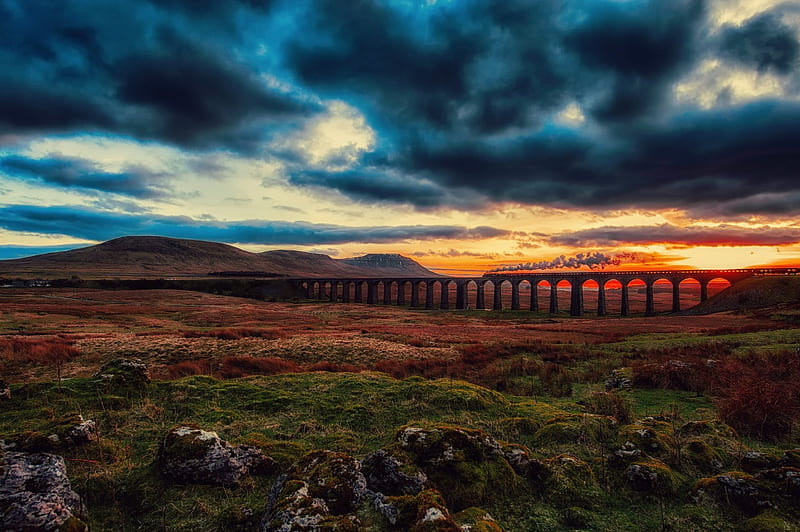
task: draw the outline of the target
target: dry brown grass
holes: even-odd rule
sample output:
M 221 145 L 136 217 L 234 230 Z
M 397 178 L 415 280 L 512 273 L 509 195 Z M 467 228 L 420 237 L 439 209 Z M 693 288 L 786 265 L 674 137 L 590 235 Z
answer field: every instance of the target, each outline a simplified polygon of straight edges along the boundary
M 448 372 L 432 366 L 453 367 L 467 346 L 532 343 L 566 345 L 607 343 L 642 333 L 673 333 L 758 330 L 774 327 L 774 322 L 744 316 L 724 315 L 685 317 L 578 319 L 485 311 L 471 311 L 466 313 L 413 311 L 395 307 L 316 303 L 272 303 L 186 291 L 158 290 L 134 291 L 109 291 L 82 289 L 17 289 L 0 292 L 0 337 L 35 338 L 67 334 L 82 355 L 64 365 L 65 376 L 89 375 L 104 361 L 115 356 L 137 356 L 147 360 L 156 374 L 168 374 L 167 369 L 183 362 L 207 361 L 208 368 L 199 368 L 202 373 L 214 371 L 225 357 L 241 356 L 284 359 L 305 367 L 318 363 L 373 368 L 378 361 L 395 361 L 429 365 L 427 373 Z M 6 364 L 4 375 L 9 381 L 42 378 L 31 366 Z M 559 364 L 566 351 L 541 354 L 548 360 Z M 194 371 L 188 365 L 171 371 Z

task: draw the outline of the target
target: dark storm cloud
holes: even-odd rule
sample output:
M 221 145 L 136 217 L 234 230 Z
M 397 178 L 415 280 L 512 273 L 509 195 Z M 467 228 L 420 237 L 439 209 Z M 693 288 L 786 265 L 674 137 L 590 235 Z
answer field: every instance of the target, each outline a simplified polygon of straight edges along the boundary
M 695 40 L 703 21 L 704 0 L 680 0 L 668 2 L 646 2 L 634 7 L 619 3 L 600 3 L 593 14 L 566 37 L 566 42 L 579 56 L 583 64 L 607 81 L 609 87 L 593 109 L 595 116 L 602 120 L 618 121 L 636 118 L 663 103 L 665 95 L 676 75 L 692 63 L 695 56 Z
M 669 245 L 698 246 L 779 246 L 800 243 L 800 227 L 775 227 L 765 226 L 757 228 L 751 228 L 728 225 L 680 227 L 669 224 L 663 224 L 656 226 L 607 226 L 556 235 L 549 239 L 552 244 L 582 247 L 665 244 Z
M 37 159 L 32 159 L 19 156 L 0 157 L 0 174 L 5 174 L 18 179 L 33 180 L 58 187 L 83 189 L 120 194 L 137 198 L 156 198 L 166 196 L 170 191 L 164 182 L 164 176 L 141 168 L 130 168 L 122 172 L 108 172 L 100 170 L 95 163 L 87 160 L 67 157 L 52 157 Z
M 549 132 L 500 144 L 472 140 L 443 146 L 412 145 L 400 160 L 409 173 L 422 176 L 446 186 L 465 187 L 495 200 L 558 205 L 607 208 L 622 206 L 686 207 L 745 198 L 765 193 L 783 193 L 797 189 L 796 177 L 800 172 L 800 160 L 795 154 L 800 138 L 800 104 L 765 101 L 729 109 L 689 113 L 661 123 L 635 127 L 608 145 L 578 134 Z
M 434 226 L 416 225 L 389 227 L 353 227 L 303 222 L 262 221 L 218 222 L 181 216 L 138 215 L 118 213 L 71 206 L 42 207 L 16 205 L 0 207 L 0 227 L 8 230 L 65 235 L 91 240 L 106 240 L 125 235 L 155 235 L 194 239 L 255 244 L 292 244 L 296 245 L 339 244 L 351 242 L 374 243 L 389 243 L 407 241 L 421 241 L 443 239 L 485 239 L 505 235 L 507 231 L 485 226 L 470 228 L 459 226 L 438 225 Z
M 734 60 L 746 66 L 756 67 L 760 71 L 765 71 L 770 69 L 782 74 L 786 74 L 795 68 L 800 50 L 796 29 L 790 27 L 780 21 L 780 8 L 773 12 L 769 12 L 753 17 L 738 27 L 727 27 L 722 34 L 720 46 L 723 56 Z
M 37 133 L 106 132 L 162 141 L 189 147 L 232 147 L 239 150 L 252 150 L 267 138 L 267 130 L 315 113 L 318 106 L 307 98 L 270 85 L 261 76 L 270 72 L 248 62 L 236 50 L 241 43 L 236 32 L 217 32 L 202 25 L 193 25 L 172 14 L 175 9 L 207 14 L 196 2 L 158 2 L 162 9 L 154 11 L 139 3 L 53 3 L 40 0 L 3 0 L 4 15 L 0 20 L 0 68 L 4 71 L 0 92 L 0 133 Z M 268 2 L 244 1 L 237 3 L 217 3 L 214 9 L 216 24 L 232 18 L 242 4 L 256 9 L 252 12 L 266 17 Z
M 119 101 L 141 108 L 149 113 L 146 120 L 138 126 L 150 136 L 169 140 L 178 144 L 193 145 L 222 140 L 234 143 L 240 127 L 266 119 L 277 121 L 308 111 L 313 107 L 296 100 L 290 95 L 267 90 L 264 82 L 249 69 L 202 48 L 170 32 L 160 32 L 156 46 L 122 58 L 114 66 L 115 76 L 118 81 L 117 97 Z
M 420 209 L 452 205 L 466 206 L 474 194 L 470 193 L 454 197 L 450 190 L 434 183 L 415 179 L 401 174 L 393 174 L 387 168 L 367 168 L 361 170 L 334 172 L 303 170 L 290 174 L 290 183 L 300 186 L 319 186 L 333 188 L 350 197 L 359 200 L 407 204 L 412 203 Z
M 195 150 L 228 149 L 252 154 L 264 152 L 285 162 L 292 185 L 333 188 L 356 200 L 411 204 L 423 209 L 455 207 L 465 209 L 493 201 L 593 208 L 713 208 L 737 217 L 749 208 L 769 210 L 769 195 L 795 193 L 800 161 L 793 153 L 800 139 L 800 104 L 783 96 L 701 110 L 674 102 L 674 88 L 704 60 L 725 59 L 758 72 L 793 73 L 798 57 L 797 28 L 786 7 L 776 8 L 714 34 L 705 0 L 584 1 L 464 0 L 456 2 L 395 2 L 372 0 L 232 1 L 149 0 L 145 2 L 51 2 L 43 0 L 0 0 L 0 135 L 103 132 L 168 143 Z M 300 152 L 278 139 L 294 138 L 303 121 L 335 98 L 360 111 L 376 134 L 375 149 L 350 166 L 353 149 L 323 170 L 309 166 Z M 558 115 L 569 105 L 582 109 L 585 121 L 564 122 Z
M 368 114 L 379 122 L 400 120 L 414 126 L 430 127 L 441 130 L 465 127 L 481 133 L 490 133 L 527 125 L 537 118 L 537 111 L 559 104 L 566 79 L 556 60 L 555 18 L 559 13 L 554 3 L 511 0 L 500 2 L 464 2 L 429 6 L 426 18 L 416 10 L 404 10 L 396 5 L 374 1 L 342 2 L 335 0 L 318 0 L 309 11 L 309 31 L 298 36 L 288 44 L 287 63 L 305 83 L 326 94 L 345 96 L 362 102 L 366 107 L 375 104 Z

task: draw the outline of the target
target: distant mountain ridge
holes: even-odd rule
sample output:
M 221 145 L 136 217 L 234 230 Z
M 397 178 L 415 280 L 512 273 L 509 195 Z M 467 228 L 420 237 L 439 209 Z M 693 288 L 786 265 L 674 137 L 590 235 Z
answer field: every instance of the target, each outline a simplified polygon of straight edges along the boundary
M 411 259 L 395 254 L 372 254 L 350 259 L 334 259 L 326 255 L 298 251 L 282 250 L 253 253 L 224 243 L 153 236 L 127 236 L 83 248 L 49 253 L 23 258 L 0 261 L 0 277 L 37 277 L 50 278 L 76 276 L 85 278 L 206 276 L 213 273 L 260 274 L 269 277 L 376 277 L 395 275 L 416 276 L 432 276 L 436 275 Z

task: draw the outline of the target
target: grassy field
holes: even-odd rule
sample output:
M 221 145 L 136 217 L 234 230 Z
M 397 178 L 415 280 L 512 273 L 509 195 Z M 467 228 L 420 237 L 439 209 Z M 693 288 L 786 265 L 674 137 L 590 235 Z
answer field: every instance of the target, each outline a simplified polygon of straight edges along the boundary
M 768 313 L 654 318 L 574 318 L 527 312 L 415 311 L 393 307 L 313 303 L 270 303 L 189 292 L 165 291 L 30 290 L 0 292 L 0 361 L 3 378 L 12 384 L 12 400 L 0 403 L 0 439 L 32 443 L 75 412 L 98 422 L 100 442 L 58 451 L 67 458 L 70 480 L 87 502 L 91 530 L 207 530 L 254 529 L 254 521 L 238 517 L 248 507 L 259 519 L 265 510 L 269 488 L 277 476 L 253 477 L 237 488 L 174 484 L 160 477 L 155 465 L 158 445 L 170 428 L 190 421 L 234 443 L 257 445 L 285 469 L 310 450 L 323 449 L 347 452 L 358 458 L 391 444 L 401 426 L 455 426 L 484 431 L 498 440 L 526 446 L 536 458 L 549 463 L 566 452 L 588 465 L 581 478 L 551 477 L 549 484 L 521 483 L 512 491 L 499 489 L 482 504 L 505 530 L 747 530 L 762 526 L 790 530 L 800 527 L 796 501 L 775 494 L 771 511 L 754 515 L 723 502 L 699 498 L 695 489 L 699 479 L 744 468 L 743 455 L 753 449 L 776 457 L 800 445 L 795 398 L 800 399 L 795 351 L 800 345 L 800 329 Z M 612 463 L 615 449 L 649 430 L 661 445 L 649 454 L 670 472 L 670 490 L 655 493 L 633 490 Z M 140 358 L 148 364 L 155 380 L 141 390 L 104 390 L 90 377 L 102 363 L 119 356 Z M 774 426 L 757 425 L 736 406 L 772 394 L 790 399 L 774 407 Z M 606 394 L 605 382 L 614 371 L 634 384 Z M 737 430 L 729 433 L 690 427 L 710 427 L 724 413 Z M 44 355 L 58 346 L 69 346 L 63 365 L 57 366 Z M 61 387 L 55 380 L 59 369 L 64 377 Z

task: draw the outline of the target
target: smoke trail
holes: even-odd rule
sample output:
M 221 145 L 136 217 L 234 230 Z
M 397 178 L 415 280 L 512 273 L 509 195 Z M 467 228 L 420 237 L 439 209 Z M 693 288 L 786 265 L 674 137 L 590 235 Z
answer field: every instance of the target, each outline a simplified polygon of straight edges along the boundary
M 616 255 L 608 255 L 604 253 L 595 251 L 596 252 L 579 253 L 572 257 L 568 257 L 562 255 L 550 261 L 545 261 L 522 263 L 514 265 L 507 265 L 491 270 L 493 272 L 526 271 L 539 270 L 562 269 L 570 268 L 577 269 L 586 266 L 591 269 L 602 269 L 608 266 L 615 266 L 625 262 L 636 260 L 636 254 L 632 253 L 623 253 Z

